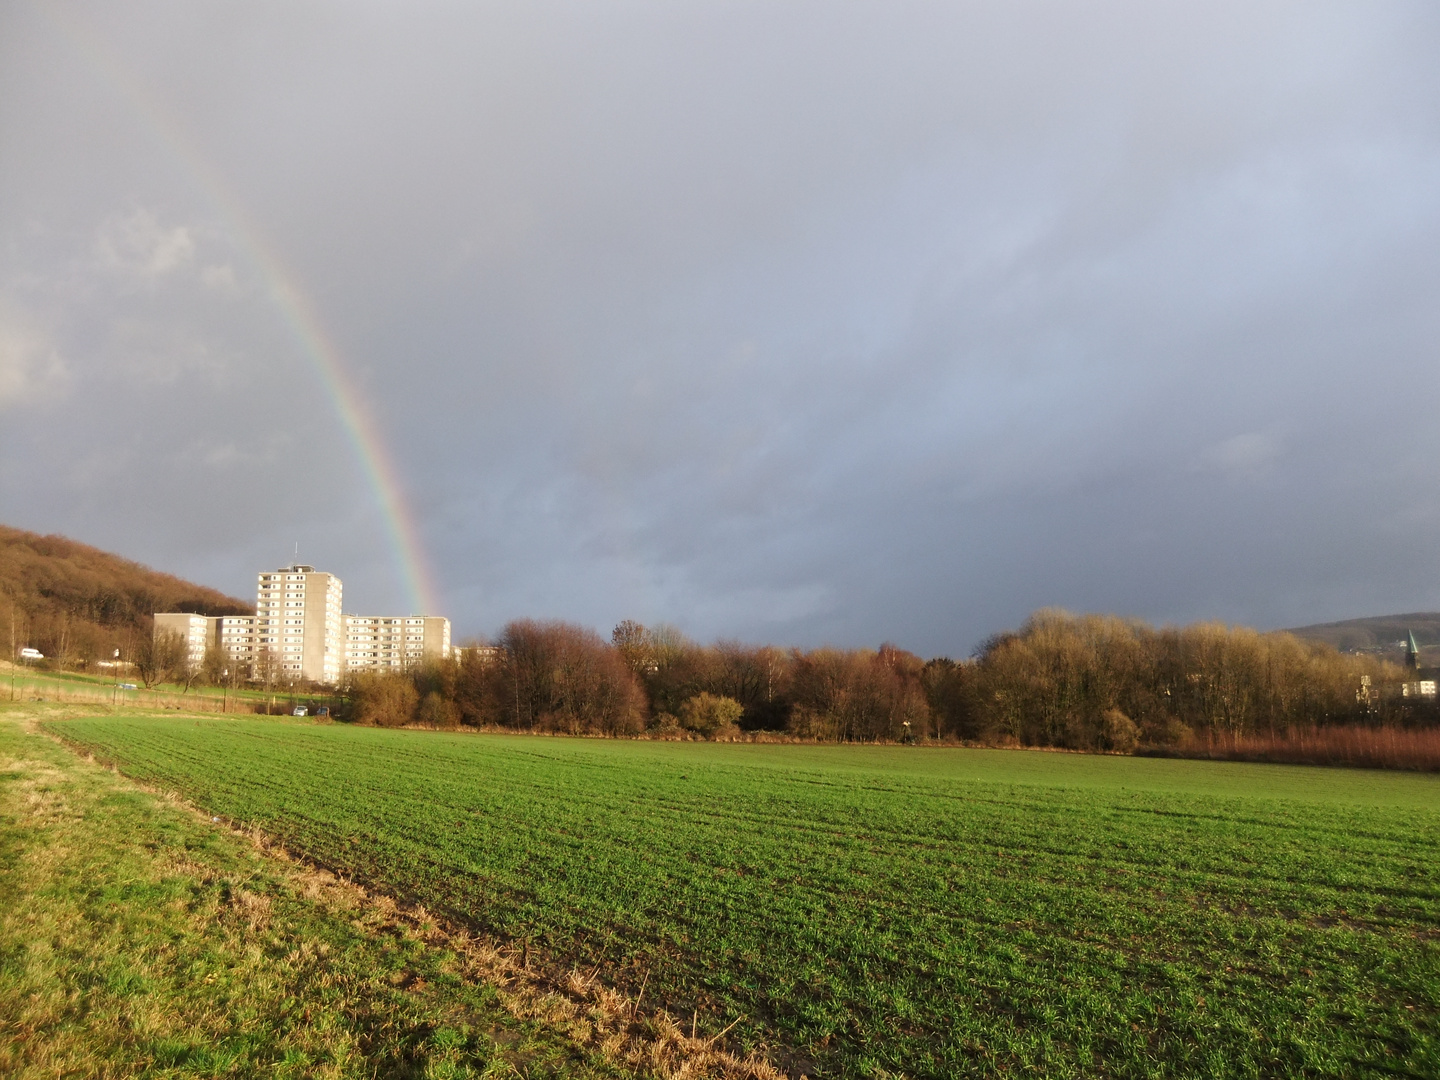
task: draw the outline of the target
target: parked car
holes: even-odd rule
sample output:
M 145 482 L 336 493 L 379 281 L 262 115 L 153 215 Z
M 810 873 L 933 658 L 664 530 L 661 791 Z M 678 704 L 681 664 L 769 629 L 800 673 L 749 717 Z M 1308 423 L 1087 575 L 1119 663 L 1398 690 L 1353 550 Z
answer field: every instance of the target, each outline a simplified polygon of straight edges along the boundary
M 123 690 L 134 690 L 138 689 L 138 685 L 133 683 L 123 683 L 118 687 Z
M 317 718 L 322 717 L 328 718 L 330 714 L 329 706 L 321 706 L 316 709 L 316 714 Z
M 295 706 L 292 711 L 292 716 L 299 717 L 303 717 L 308 715 L 308 709 L 304 706 Z

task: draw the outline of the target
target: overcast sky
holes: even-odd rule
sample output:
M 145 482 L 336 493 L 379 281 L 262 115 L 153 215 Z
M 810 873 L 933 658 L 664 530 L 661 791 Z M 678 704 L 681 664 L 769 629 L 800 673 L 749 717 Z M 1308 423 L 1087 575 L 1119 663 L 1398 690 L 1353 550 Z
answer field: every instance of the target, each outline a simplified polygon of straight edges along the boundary
M 460 637 L 488 634 L 517 616 L 571 619 L 607 632 L 619 618 L 671 622 L 692 635 L 800 645 L 897 643 L 927 655 L 959 655 L 1041 606 L 1273 627 L 1440 605 L 1440 6 L 1425 2 L 721 3 L 315 4 L 0 4 L 0 522 L 82 540 L 242 596 L 293 553 L 344 578 L 347 610 L 396 614 L 411 602 L 375 489 L 273 280 L 280 269 L 314 310 L 394 467 L 442 608 Z

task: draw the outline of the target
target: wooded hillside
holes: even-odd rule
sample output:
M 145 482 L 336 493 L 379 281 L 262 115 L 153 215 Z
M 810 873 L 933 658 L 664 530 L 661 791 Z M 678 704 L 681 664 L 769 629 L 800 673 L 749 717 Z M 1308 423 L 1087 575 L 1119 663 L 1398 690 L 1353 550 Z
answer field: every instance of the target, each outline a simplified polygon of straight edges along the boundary
M 125 647 L 139 635 L 150 635 L 150 616 L 157 611 L 181 611 L 212 615 L 253 613 L 253 607 L 232 597 L 58 535 L 42 535 L 0 525 L 0 636 L 7 659 L 12 616 L 15 626 L 17 647 L 29 646 L 68 662 L 93 661 L 117 646 Z
M 1406 634 L 1413 633 L 1422 653 L 1422 663 L 1432 665 L 1440 660 L 1440 612 L 1418 612 L 1412 613 L 1367 617 L 1313 625 L 1293 629 L 1289 632 L 1300 638 L 1325 642 L 1344 652 L 1375 652 L 1397 661 L 1403 659 Z

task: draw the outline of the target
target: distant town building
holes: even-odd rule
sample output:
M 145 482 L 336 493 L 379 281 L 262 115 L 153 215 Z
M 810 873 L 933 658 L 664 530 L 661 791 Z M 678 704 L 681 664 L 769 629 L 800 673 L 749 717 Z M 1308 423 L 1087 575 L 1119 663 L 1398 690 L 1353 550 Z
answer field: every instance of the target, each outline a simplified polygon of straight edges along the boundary
M 1437 672 L 1432 668 L 1425 668 L 1420 665 L 1419 648 L 1413 632 L 1407 631 L 1405 646 L 1406 650 L 1405 666 L 1410 677 L 1402 686 L 1402 693 L 1404 697 L 1433 698 L 1437 697 Z
M 502 658 L 505 651 L 502 646 L 490 644 L 475 644 L 467 646 L 451 646 L 450 656 L 457 660 L 464 660 L 472 658 L 482 664 L 492 663 Z
M 156 613 L 155 635 L 174 631 L 186 639 L 190 659 L 198 665 L 212 646 L 223 654 L 230 669 L 254 677 L 336 684 L 346 670 L 402 670 L 430 659 L 446 658 L 451 652 L 449 619 L 435 616 L 353 616 L 342 612 L 343 585 L 339 577 L 299 563 L 258 574 L 255 616 L 203 616 L 180 613 Z

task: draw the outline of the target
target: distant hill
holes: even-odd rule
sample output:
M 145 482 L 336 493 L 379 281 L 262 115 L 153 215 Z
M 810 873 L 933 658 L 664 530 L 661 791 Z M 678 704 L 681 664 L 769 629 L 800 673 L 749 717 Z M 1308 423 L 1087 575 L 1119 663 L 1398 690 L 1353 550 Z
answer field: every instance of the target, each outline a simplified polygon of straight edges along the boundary
M 1406 633 L 1412 631 L 1421 650 L 1422 663 L 1432 667 L 1440 661 L 1440 611 L 1377 616 L 1311 625 L 1288 631 L 1299 637 L 1326 642 L 1345 652 L 1373 652 L 1398 661 L 1403 658 Z
M 150 634 L 150 616 L 157 611 L 184 611 L 209 615 L 253 613 L 253 607 L 232 597 L 58 535 L 42 535 L 0 525 L 0 651 L 8 658 L 12 614 L 16 625 L 17 645 L 36 647 L 48 657 L 92 661 L 107 654 L 116 646 L 125 646 L 139 634 Z

